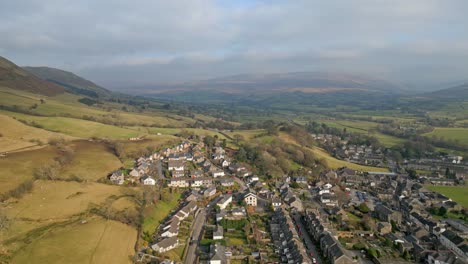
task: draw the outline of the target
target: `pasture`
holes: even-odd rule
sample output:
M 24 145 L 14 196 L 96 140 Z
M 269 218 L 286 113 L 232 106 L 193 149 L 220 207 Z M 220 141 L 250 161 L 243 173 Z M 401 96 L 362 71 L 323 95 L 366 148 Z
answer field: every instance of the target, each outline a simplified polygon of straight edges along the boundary
M 72 137 L 38 128 L 26 125 L 6 115 L 0 114 L 0 125 L 1 123 L 0 132 L 0 152 L 6 152 L 18 150 L 34 146 L 41 144 L 47 144 L 48 140 L 54 138 L 58 138 L 60 137 L 69 140 L 74 139 Z
M 74 155 L 72 161 L 63 168 L 61 172 L 61 178 L 68 178 L 71 176 L 76 176 L 83 180 L 95 181 L 99 179 L 104 178 L 111 172 L 123 166 L 119 159 L 112 152 L 107 145 L 103 143 L 84 141 L 76 141 L 71 144 L 74 151 Z
M 446 140 L 457 140 L 461 143 L 466 144 L 468 144 L 468 128 L 458 128 L 440 127 L 436 127 L 432 132 L 424 134 L 426 136 L 430 136 L 428 137 L 434 136 L 441 137 L 445 139 Z
M 75 215 L 86 211 L 89 207 L 90 203 L 98 204 L 103 202 L 111 196 L 119 196 L 123 187 L 109 185 L 96 183 L 84 183 L 56 181 L 48 181 L 38 180 L 34 182 L 34 186 L 31 193 L 25 195 L 19 200 L 13 199 L 7 200 L 4 210 L 7 216 L 13 219 L 18 218 L 22 218 L 40 221 L 57 221 L 70 218 Z
M 426 185 L 425 187 L 430 190 L 436 192 L 440 193 L 448 197 L 461 205 L 466 208 L 468 208 L 468 186 L 440 186 Z
M 20 184 L 27 180 L 33 179 L 33 174 L 35 169 L 45 164 L 48 164 L 52 162 L 54 157 L 58 155 L 57 149 L 49 146 L 45 148 L 8 154 L 6 157 L 0 158 L 0 193 L 4 193 L 15 188 Z
M 121 223 L 96 217 L 88 218 L 86 223 L 77 222 L 60 228 L 53 229 L 46 233 L 39 239 L 34 240 L 15 254 L 12 259 L 12 263 L 30 263 L 32 259 L 36 263 L 132 263 L 130 258 L 134 253 L 134 246 L 136 242 L 137 233 L 136 229 Z

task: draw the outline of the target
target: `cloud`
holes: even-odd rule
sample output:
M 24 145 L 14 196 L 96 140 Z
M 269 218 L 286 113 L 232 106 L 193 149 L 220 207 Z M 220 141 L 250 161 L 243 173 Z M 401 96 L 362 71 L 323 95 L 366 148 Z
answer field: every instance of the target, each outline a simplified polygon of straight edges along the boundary
M 465 32 L 468 18 L 464 13 L 468 8 L 468 1 L 402 0 L 387 1 L 381 0 L 326 1 L 310 0 L 286 1 L 252 1 L 202 0 L 160 1 L 148 0 L 135 2 L 120 0 L 83 1 L 35 0 L 20 0 L 0 2 L 0 50 L 3 55 L 22 65 L 45 65 L 71 70 L 109 87 L 156 83 L 175 82 L 242 73 L 255 73 L 293 71 L 349 71 L 355 73 L 376 74 L 421 85 L 431 82 L 445 82 L 454 79 L 466 79 L 468 55 L 467 48 L 468 36 Z

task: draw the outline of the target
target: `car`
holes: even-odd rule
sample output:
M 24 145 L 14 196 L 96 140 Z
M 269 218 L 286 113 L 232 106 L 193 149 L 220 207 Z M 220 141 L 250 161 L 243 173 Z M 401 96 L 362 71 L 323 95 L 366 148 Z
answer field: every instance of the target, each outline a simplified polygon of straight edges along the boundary
M 317 263 L 317 260 L 315 258 L 312 258 L 312 263 L 315 263 L 313 264 Z

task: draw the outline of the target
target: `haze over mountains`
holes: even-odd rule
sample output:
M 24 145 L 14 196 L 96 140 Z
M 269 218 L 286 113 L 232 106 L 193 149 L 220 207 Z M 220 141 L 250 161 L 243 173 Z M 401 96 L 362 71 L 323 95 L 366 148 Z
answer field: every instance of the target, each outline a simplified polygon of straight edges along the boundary
M 434 100 L 438 99 L 459 101 L 468 99 L 468 85 L 464 84 L 431 92 L 415 94 L 410 92 L 405 86 L 390 81 L 353 74 L 316 72 L 295 72 L 293 73 L 265 74 L 247 74 L 168 85 L 156 85 L 144 87 L 132 87 L 121 91 L 130 95 L 143 95 L 163 99 L 196 103 L 231 102 L 253 103 L 265 106 L 274 104 L 280 101 L 299 104 L 319 102 L 328 105 L 335 103 L 340 104 L 358 104 L 364 101 L 390 101 L 401 96 L 418 98 L 425 100 Z M 71 72 L 49 67 L 20 67 L 5 58 L 0 57 L 0 85 L 46 95 L 53 95 L 62 93 L 66 91 L 94 98 L 110 96 L 113 92 Z

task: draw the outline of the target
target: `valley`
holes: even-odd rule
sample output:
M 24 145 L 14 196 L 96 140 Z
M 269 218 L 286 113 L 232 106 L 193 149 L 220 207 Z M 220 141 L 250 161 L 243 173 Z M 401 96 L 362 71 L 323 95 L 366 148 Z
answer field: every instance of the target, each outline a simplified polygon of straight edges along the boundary
M 189 244 L 198 242 L 200 253 L 191 257 L 207 260 L 212 246 L 220 244 L 213 240 L 214 227 L 224 229 L 225 235 L 220 245 L 228 247 L 235 255 L 249 259 L 274 232 L 266 219 L 272 218 L 289 222 L 300 217 L 273 210 L 276 198 L 292 211 L 294 198 L 304 207 L 316 209 L 326 203 L 318 192 L 322 183 L 333 182 L 337 189 L 333 192 L 339 197 L 348 187 L 326 173 L 338 173 L 344 182 L 351 180 L 348 169 L 361 180 L 379 176 L 378 182 L 386 182 L 384 175 L 399 175 L 449 197 L 466 208 L 464 175 L 467 167 L 468 137 L 466 101 L 450 101 L 434 109 L 422 110 L 414 97 L 402 94 L 391 95 L 393 108 L 380 104 L 386 97 L 374 93 L 363 96 L 361 86 L 355 83 L 348 89 L 305 88 L 289 90 L 285 88 L 260 96 L 244 94 L 255 82 L 244 87 L 240 84 L 233 85 L 238 91 L 232 96 L 198 93 L 199 98 L 184 90 L 178 98 L 171 95 L 132 96 L 114 93 L 71 73 L 50 69 L 20 68 L 7 61 L 2 63 L 11 77 L 12 72 L 22 77 L 0 82 L 0 190 L 1 198 L 0 263 L 24 263 L 31 259 L 41 263 L 128 263 L 168 259 L 185 261 Z M 181 222 L 177 248 L 165 251 L 156 245 L 162 241 L 162 228 L 170 217 L 188 203 L 191 195 L 196 195 L 197 209 Z M 201 231 L 199 238 L 191 238 L 191 220 L 202 211 L 212 227 Z M 228 211 L 230 222 L 219 222 L 216 215 L 219 198 L 236 196 Z M 146 159 L 154 156 L 149 165 L 162 166 L 157 170 L 149 170 L 135 178 L 129 174 Z M 179 176 L 168 167 L 174 156 L 189 155 Z M 246 205 L 243 197 L 251 192 L 259 199 L 259 205 Z M 272 247 L 266 247 L 264 254 L 272 261 L 279 260 Z M 289 183 L 286 195 L 278 183 Z M 214 185 L 215 195 L 204 195 Z M 200 170 L 202 181 L 191 175 Z M 154 184 L 146 184 L 147 176 L 154 179 Z M 258 87 L 268 86 L 272 83 L 262 81 Z M 182 151 L 178 146 L 183 142 L 188 142 Z M 241 223 L 237 213 L 248 221 Z M 383 202 L 389 197 L 376 195 Z M 462 213 L 451 213 L 465 219 Z M 370 188 L 368 192 L 384 191 Z M 375 83 L 369 81 L 366 90 Z M 215 173 L 226 175 L 218 179 Z

